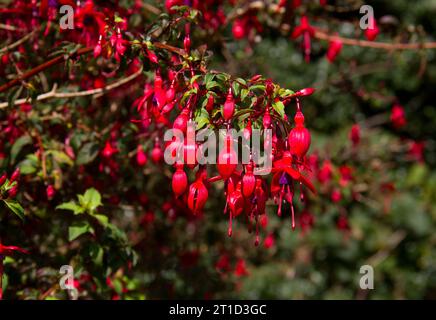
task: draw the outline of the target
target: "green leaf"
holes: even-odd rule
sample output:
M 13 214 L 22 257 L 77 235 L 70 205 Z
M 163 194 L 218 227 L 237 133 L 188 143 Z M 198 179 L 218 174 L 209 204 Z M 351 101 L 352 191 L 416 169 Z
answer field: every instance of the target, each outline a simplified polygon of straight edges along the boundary
M 94 216 L 102 225 L 106 227 L 108 225 L 109 221 L 108 217 L 104 215 L 100 214 L 95 214 Z
M 98 144 L 91 142 L 87 142 L 89 143 L 84 144 L 80 150 L 79 151 L 76 160 L 76 164 L 78 165 L 82 165 L 87 164 L 93 161 L 97 156 L 99 151 L 99 147 Z
M 24 146 L 32 143 L 32 138 L 28 135 L 23 135 L 15 141 L 15 142 L 11 149 L 11 163 L 14 163 L 16 159 L 17 156 Z
M 47 155 L 52 155 L 54 159 L 57 163 L 64 164 L 71 166 L 73 165 L 73 162 L 71 158 L 65 153 L 61 151 L 55 150 L 49 150 L 47 153 Z
M 85 204 L 86 207 L 92 211 L 93 211 L 98 207 L 102 205 L 101 199 L 101 195 L 100 194 L 96 189 L 92 188 L 87 190 L 83 196 L 83 200 Z
M 57 206 L 56 209 L 60 209 L 73 211 L 75 215 L 76 214 L 80 214 L 84 212 L 85 210 L 84 208 L 80 206 L 76 203 L 74 201 L 70 201 L 70 202 L 63 203 Z
M 72 224 L 68 229 L 68 237 L 69 241 L 72 241 L 76 239 L 80 236 L 88 232 L 93 234 L 95 230 L 91 227 L 87 221 L 77 221 Z
M 285 108 L 284 104 L 280 101 L 275 101 L 277 102 L 274 102 L 272 106 L 273 106 L 274 109 L 280 116 L 282 118 L 284 117 L 285 111 L 284 113 Z
M 24 214 L 24 210 L 23 208 L 17 201 L 13 200 L 3 200 L 3 201 L 10 210 L 15 214 L 16 214 L 23 222 L 25 218 Z

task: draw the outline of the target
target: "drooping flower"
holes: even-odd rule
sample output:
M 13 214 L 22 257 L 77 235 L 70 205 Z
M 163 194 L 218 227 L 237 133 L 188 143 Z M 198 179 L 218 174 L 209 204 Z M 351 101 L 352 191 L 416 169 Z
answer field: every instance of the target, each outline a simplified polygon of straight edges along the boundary
M 359 124 L 354 124 L 351 128 L 349 135 L 349 138 L 355 148 L 359 143 L 360 141 L 360 128 Z
M 233 143 L 231 135 L 226 135 L 223 148 L 220 152 L 218 156 L 217 169 L 223 179 L 224 180 L 228 179 L 236 169 L 238 162 L 237 155 L 233 147 Z
M 371 18 L 370 25 L 365 31 L 365 37 L 366 37 L 368 41 L 374 41 L 378 35 L 380 30 L 379 31 L 376 20 L 373 18 Z M 371 24 L 372 21 L 372 26 Z
M 195 181 L 189 188 L 188 200 L 187 201 L 189 209 L 195 214 L 199 213 L 203 208 L 208 198 L 208 192 L 207 188 L 204 183 L 206 177 L 206 173 L 203 169 L 197 172 L 197 177 Z
M 285 151 L 282 157 L 274 162 L 274 165 L 272 171 L 274 174 L 271 184 L 271 193 L 278 204 L 279 205 L 277 213 L 280 217 L 282 212 L 282 204 L 284 199 L 289 203 L 291 208 L 292 228 L 295 229 L 295 216 L 293 204 L 294 190 L 294 181 L 298 181 L 302 186 L 303 184 L 315 193 L 315 189 L 311 182 L 296 169 L 293 165 L 292 155 L 289 151 Z M 300 196 L 303 196 L 302 192 Z
M 54 197 L 56 192 L 53 186 L 53 184 L 52 186 L 51 184 L 47 186 L 46 191 L 47 199 L 50 200 Z
M 172 178 L 172 187 L 173 191 L 176 196 L 177 197 L 182 195 L 187 190 L 188 182 L 187 176 L 184 170 L 183 169 L 183 164 L 176 164 L 176 170 Z
M 236 264 L 234 272 L 236 276 L 240 277 L 249 275 L 249 273 L 247 269 L 245 260 L 243 259 L 239 259 Z
M 396 103 L 392 108 L 390 117 L 391 121 L 395 128 L 400 128 L 406 125 L 407 121 L 405 116 L 405 112 L 403 107 L 400 104 Z
M 226 95 L 226 100 L 223 107 L 223 116 L 226 121 L 227 121 L 231 120 L 234 114 L 235 108 L 235 103 L 231 87 L 228 90 L 227 97 Z
M 315 30 L 309 23 L 308 17 L 303 15 L 300 20 L 300 25 L 294 28 L 294 29 L 291 36 L 294 40 L 302 35 L 303 36 L 303 40 L 302 45 L 304 52 L 306 62 L 310 62 L 311 46 L 311 37 L 313 37 L 315 33 Z
M 251 196 L 254 193 L 256 184 L 256 180 L 255 176 L 253 172 L 254 168 L 254 163 L 255 162 L 251 161 L 245 166 L 245 172 L 242 178 L 242 192 L 243 196 L 247 198 Z
M 342 41 L 338 40 L 334 40 L 329 43 L 329 45 L 328 50 L 326 56 L 329 62 L 331 63 L 335 62 L 334 61 L 341 51 L 343 46 Z
M 145 166 L 148 161 L 148 159 L 146 153 L 145 153 L 142 145 L 138 145 L 137 149 L 136 158 L 137 164 L 140 166 Z
M 309 131 L 304 125 L 304 116 L 302 112 L 298 109 L 296 114 L 294 118 L 295 123 L 295 127 L 291 131 L 288 138 L 288 141 L 291 152 L 301 159 L 304 157 L 309 149 L 311 141 L 311 136 Z

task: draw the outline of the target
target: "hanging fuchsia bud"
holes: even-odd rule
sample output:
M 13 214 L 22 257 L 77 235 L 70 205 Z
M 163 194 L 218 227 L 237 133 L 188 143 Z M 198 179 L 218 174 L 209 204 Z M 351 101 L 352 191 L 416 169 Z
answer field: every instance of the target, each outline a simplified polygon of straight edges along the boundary
M 184 193 L 187 189 L 188 183 L 187 175 L 183 169 L 183 164 L 176 164 L 176 170 L 172 178 L 172 187 L 174 194 L 178 197 Z
M 161 147 L 158 142 L 159 141 L 156 141 L 153 149 L 151 155 L 152 161 L 157 164 L 161 162 L 163 158 L 163 152 Z
M 50 200 L 55 196 L 55 192 L 56 192 L 53 186 L 54 185 L 48 185 L 46 189 L 46 191 L 47 199 Z
M 184 0 L 166 0 L 165 3 L 165 7 L 170 14 L 173 14 L 177 12 L 173 9 L 172 8 L 176 6 L 180 6 L 184 5 Z
M 304 125 L 304 116 L 301 111 L 297 111 L 297 112 L 294 118 L 295 123 L 295 127 L 291 131 L 288 138 L 288 141 L 291 153 L 295 154 L 296 156 L 300 158 L 304 157 L 308 150 L 310 146 L 311 140 L 311 136 L 309 131 Z
M 7 174 L 5 172 L 0 178 L 0 187 L 4 184 L 7 178 Z
M 329 43 L 329 47 L 326 56 L 329 62 L 332 63 L 336 58 L 339 54 L 342 48 L 342 41 L 338 40 L 334 40 Z
M 233 191 L 229 193 L 229 195 L 227 199 L 227 204 L 230 210 L 229 218 L 228 235 L 230 238 L 232 235 L 232 219 L 242 213 L 244 208 L 244 200 L 240 188 L 239 190 L 238 188 Z
M 145 166 L 148 161 L 148 159 L 146 153 L 145 153 L 143 148 L 142 145 L 138 145 L 137 149 L 136 158 L 137 164 L 140 166 Z
M 182 131 L 185 132 L 187 128 L 187 124 L 189 120 L 189 110 L 186 108 L 182 110 L 182 111 L 179 115 L 175 120 L 173 124 L 173 129 L 177 129 Z
M 166 98 L 168 102 L 172 102 L 174 100 L 175 94 L 175 86 L 174 82 L 172 82 L 169 88 L 166 93 Z
M 370 25 L 365 31 L 365 37 L 366 37 L 368 41 L 374 41 L 378 35 L 380 30 L 379 29 L 377 25 L 376 20 L 373 18 L 371 18 L 369 22 L 371 23 L 372 21 L 372 26 Z
M 98 42 L 94 49 L 94 56 L 95 58 L 99 56 L 100 56 L 100 55 L 102 51 L 102 47 L 101 40 L 102 42 L 102 37 L 100 34 Z
M 206 106 L 206 110 L 210 113 L 211 113 L 214 107 L 215 100 L 213 95 L 211 93 L 208 98 Z
M 155 64 L 159 64 L 158 58 L 156 54 L 152 51 L 146 48 L 147 55 L 150 61 Z
M 18 191 L 18 185 L 15 185 L 15 186 L 11 188 L 8 192 L 8 198 L 12 199 L 15 198 L 16 195 Z
M 256 184 L 256 179 L 253 172 L 254 168 L 254 165 L 252 161 L 245 166 L 245 173 L 242 179 L 242 192 L 243 196 L 247 198 L 251 196 L 254 192 Z
M 218 156 L 217 169 L 221 177 L 225 180 L 229 178 L 233 173 L 237 166 L 238 161 L 236 152 L 233 148 L 233 144 L 232 137 L 227 134 L 224 142 L 224 146 L 222 150 Z
M 11 183 L 18 180 L 20 176 L 20 169 L 18 168 L 16 168 L 12 174 L 10 178 L 10 183 Z
M 354 124 L 351 129 L 350 132 L 349 137 L 353 145 L 353 146 L 357 146 L 359 144 L 360 140 L 360 128 L 359 124 Z
M 197 178 L 195 182 L 190 185 L 189 191 L 188 198 L 187 202 L 190 209 L 194 214 L 202 210 L 208 198 L 208 191 L 206 187 L 203 182 L 206 177 L 206 172 L 203 170 L 197 174 Z
M 315 91 L 315 89 L 313 88 L 304 88 L 300 90 L 295 93 L 295 96 L 301 97 L 306 96 L 312 95 Z
M 223 116 L 226 121 L 228 121 L 233 117 L 235 109 L 235 103 L 231 87 L 229 87 L 227 95 L 226 100 L 223 107 Z
M 249 140 L 252 134 L 252 125 L 251 120 L 248 120 L 246 125 L 243 131 L 243 135 L 246 140 Z
M 264 114 L 263 121 L 263 125 L 264 129 L 267 129 L 271 127 L 271 117 L 269 107 L 267 107 Z
M 232 32 L 235 39 L 239 40 L 245 37 L 246 35 L 246 33 L 245 20 L 241 19 L 235 19 L 232 26 Z
M 105 158 L 109 158 L 118 151 L 114 148 L 112 146 L 111 142 L 108 140 L 105 145 L 104 150 L 103 148 L 102 154 Z
M 185 25 L 185 30 L 184 45 L 185 52 L 189 53 L 190 51 L 191 46 L 190 31 L 190 25 L 189 23 Z

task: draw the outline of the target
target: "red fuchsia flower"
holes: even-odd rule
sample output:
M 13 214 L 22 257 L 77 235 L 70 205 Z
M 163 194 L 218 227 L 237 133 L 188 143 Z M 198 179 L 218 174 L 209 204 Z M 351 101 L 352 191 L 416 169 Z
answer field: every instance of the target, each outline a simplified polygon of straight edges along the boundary
M 304 125 L 304 116 L 300 109 L 298 102 L 297 103 L 298 107 L 297 112 L 294 118 L 295 123 L 295 127 L 291 131 L 289 134 L 288 141 L 291 152 L 296 155 L 301 160 L 306 154 L 310 146 L 311 140 L 311 136 L 309 131 Z
M 137 146 L 136 161 L 139 166 L 143 166 L 147 164 L 148 160 L 147 156 L 142 145 L 139 145 Z
M 412 142 L 408 151 L 408 155 L 415 161 L 422 163 L 424 163 L 424 156 L 425 142 L 421 142 L 413 141 Z M 0 184 L 1 186 L 1 182 Z
M 111 158 L 112 156 L 118 152 L 117 148 L 114 148 L 109 140 L 107 140 L 104 149 L 103 148 L 102 153 L 103 157 L 107 158 Z
M 165 3 L 165 7 L 168 12 L 168 13 L 172 14 L 176 13 L 176 10 L 172 9 L 173 7 L 178 6 L 183 6 L 184 4 L 184 0 L 166 0 Z
M 360 130 L 361 132 L 359 124 L 354 124 L 351 128 L 349 135 L 349 138 L 355 148 L 359 143 L 360 141 L 360 135 L 361 137 Z
M 205 107 L 209 114 L 210 113 L 211 113 L 214 108 L 215 100 L 214 96 L 211 93 L 208 98 L 208 100 L 206 106 L 207 107 Z
M 273 234 L 272 233 L 270 234 L 265 238 L 264 243 L 264 247 L 267 249 L 271 248 L 275 246 L 275 238 Z
M 340 175 L 340 179 L 339 184 L 343 187 L 347 186 L 352 180 L 353 179 L 352 174 L 353 169 L 351 167 L 346 165 L 342 165 L 339 169 Z
M 123 57 L 125 53 L 127 49 L 128 48 L 124 45 L 125 41 L 126 40 L 123 40 L 121 32 L 119 28 L 118 27 L 116 34 L 115 33 L 111 35 L 110 41 L 113 48 L 114 46 L 115 50 L 115 55 L 114 53 L 115 59 L 119 62 L 120 62 L 122 55 Z
M 188 108 L 184 108 L 174 121 L 173 125 L 173 129 L 177 129 L 183 131 L 181 132 L 186 132 L 187 126 L 189 119 L 189 110 Z
M 267 129 L 271 127 L 271 118 L 269 106 L 267 106 L 264 113 L 263 118 L 263 125 L 264 129 Z
M 302 45 L 304 52 L 306 62 L 310 62 L 311 46 L 311 37 L 313 37 L 315 32 L 314 28 L 310 25 L 307 17 L 306 16 L 302 16 L 300 21 L 300 25 L 296 27 L 295 28 L 291 36 L 294 39 L 299 38 L 297 37 L 303 36 L 303 40 Z
M 350 228 L 347 216 L 343 214 L 341 214 L 338 219 L 336 223 L 337 228 L 341 231 L 346 232 L 350 230 Z
M 215 267 L 218 271 L 225 272 L 230 270 L 230 259 L 228 255 L 229 254 L 222 254 L 219 258 L 215 265 Z
M 190 51 L 191 46 L 190 29 L 190 25 L 189 23 L 185 25 L 185 35 L 183 43 L 184 44 L 184 48 L 185 52 L 189 53 Z
M 326 56 L 329 62 L 331 63 L 335 62 L 334 61 L 341 51 L 343 46 L 342 41 L 338 40 L 334 40 L 330 42 L 329 45 Z
M 56 191 L 54 187 L 51 184 L 47 186 L 46 191 L 47 199 L 49 200 L 53 199 L 53 198 L 55 195 Z
M 232 32 L 235 39 L 238 40 L 243 39 L 246 35 L 246 23 L 245 19 L 235 19 L 232 26 Z
M 153 150 L 152 148 L 151 158 L 154 163 L 159 164 L 163 159 L 163 151 L 159 143 L 158 139 L 156 139 L 154 146 Z
M 188 179 L 186 174 L 184 170 L 183 171 L 184 165 L 182 164 L 176 164 L 176 170 L 172 178 L 172 187 L 173 191 L 176 196 L 177 197 L 181 196 L 187 189 L 188 183 Z
M 20 169 L 18 168 L 16 168 L 12 174 L 9 181 L 10 181 L 10 183 L 17 181 L 20 177 Z
M 333 167 L 332 163 L 328 160 L 324 160 L 324 161 L 318 173 L 317 177 L 319 182 L 322 184 L 328 183 L 332 178 L 333 171 Z
M 334 189 L 331 194 L 331 201 L 335 203 L 336 203 L 340 201 L 342 197 L 340 190 L 336 189 Z
M 206 179 L 206 172 L 203 168 L 197 172 L 197 176 L 195 182 L 189 187 L 189 191 L 187 203 L 190 210 L 195 214 L 199 213 L 203 208 L 208 198 L 208 191 L 203 181 Z
M 93 0 L 87 0 L 83 7 L 76 7 L 75 12 L 75 27 L 82 30 L 81 40 L 82 38 L 87 46 L 94 44 L 97 39 L 98 35 L 105 34 L 106 23 L 105 22 L 105 15 L 101 12 L 99 12 L 95 9 Z
M 236 264 L 234 272 L 235 275 L 239 277 L 248 276 L 249 274 L 248 269 L 247 271 L 246 263 L 244 259 L 239 259 Z
M 12 256 L 14 253 L 19 252 L 24 254 L 28 254 L 30 253 L 26 250 L 16 246 L 4 246 L 4 245 L 0 243 L 0 300 L 2 300 L 3 296 L 3 290 L 2 286 L 3 282 L 2 283 L 3 277 L 3 272 L 4 264 L 3 266 L 4 258 L 7 256 Z
M 374 41 L 378 35 L 380 30 L 379 29 L 377 25 L 377 23 L 375 19 L 371 18 L 370 25 L 365 31 L 365 37 L 366 37 L 368 41 Z M 371 27 L 371 21 L 373 25 Z
M 295 229 L 295 219 L 293 203 L 294 189 L 293 181 L 298 181 L 302 186 L 303 184 L 315 193 L 315 189 L 310 181 L 305 177 L 296 169 L 294 167 L 291 153 L 289 151 L 285 151 L 281 159 L 274 161 L 273 167 L 272 171 L 274 174 L 271 184 L 271 193 L 276 201 L 279 205 L 277 213 L 281 217 L 281 213 L 283 200 L 286 200 L 291 206 L 292 228 Z M 300 196 L 304 196 L 302 192 Z
M 227 180 L 231 176 L 235 170 L 238 162 L 237 155 L 233 147 L 233 143 L 231 135 L 226 135 L 223 148 L 218 156 L 217 169 L 219 173 L 223 180 Z
M 406 125 L 407 121 L 405 116 L 405 112 L 403 107 L 399 104 L 397 103 L 392 107 L 390 119 L 393 125 L 397 129 L 402 127 Z
M 253 161 L 250 161 L 245 167 L 245 172 L 242 178 L 242 193 L 245 198 L 248 198 L 254 193 L 256 185 L 256 179 L 253 172 L 254 170 L 254 165 Z
M 223 111 L 223 116 L 226 121 L 227 121 L 231 120 L 234 114 L 235 108 L 235 103 L 231 87 L 230 87 L 227 94 L 225 104 L 224 102 Z

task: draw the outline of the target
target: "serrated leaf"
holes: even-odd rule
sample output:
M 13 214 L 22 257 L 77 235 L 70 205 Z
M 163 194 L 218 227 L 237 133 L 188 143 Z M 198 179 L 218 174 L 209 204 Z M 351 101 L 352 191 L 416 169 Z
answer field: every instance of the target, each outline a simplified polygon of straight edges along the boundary
M 23 222 L 25 218 L 24 214 L 24 210 L 23 208 L 17 201 L 13 200 L 3 200 L 3 201 L 10 210 L 15 214 L 16 214 Z

